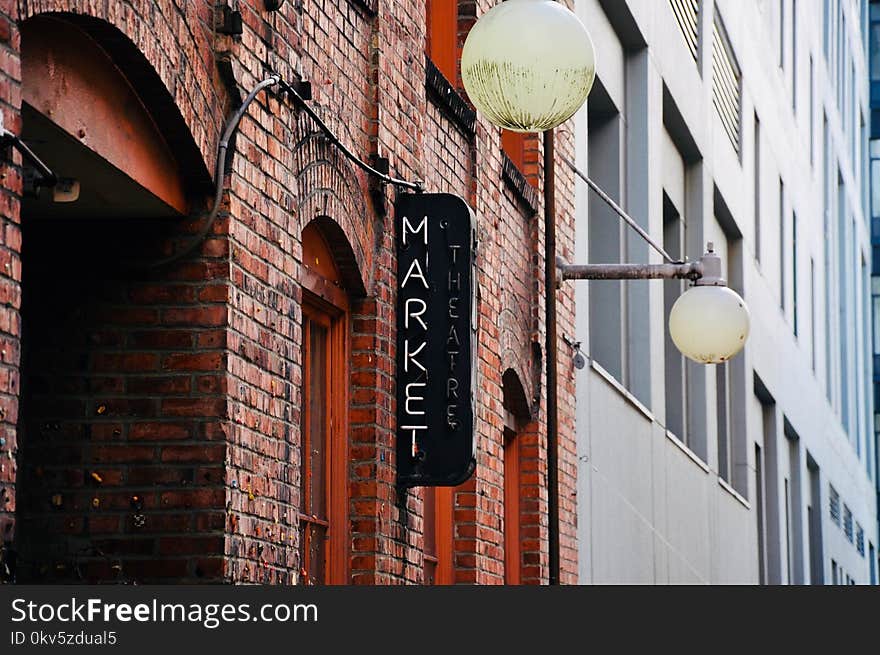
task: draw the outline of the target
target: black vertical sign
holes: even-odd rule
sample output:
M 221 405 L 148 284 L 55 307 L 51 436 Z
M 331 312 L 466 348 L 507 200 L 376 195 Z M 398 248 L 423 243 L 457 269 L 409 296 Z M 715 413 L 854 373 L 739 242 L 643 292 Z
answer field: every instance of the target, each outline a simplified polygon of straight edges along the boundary
M 395 206 L 398 262 L 397 341 L 397 454 L 398 484 L 403 487 L 422 486 L 455 486 L 467 480 L 475 468 L 474 410 L 476 337 L 475 266 L 476 235 L 473 211 L 461 197 L 448 194 L 406 194 L 399 198 Z

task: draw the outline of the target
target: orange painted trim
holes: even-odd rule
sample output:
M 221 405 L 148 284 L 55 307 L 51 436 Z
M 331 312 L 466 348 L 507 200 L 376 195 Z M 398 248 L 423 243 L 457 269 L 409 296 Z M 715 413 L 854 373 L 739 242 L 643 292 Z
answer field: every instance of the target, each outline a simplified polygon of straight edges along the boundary
M 317 227 L 311 224 L 303 229 L 301 237 L 303 250 L 300 283 L 303 288 L 316 296 L 324 302 L 330 314 L 349 310 L 349 303 L 348 296 L 342 286 L 342 277 L 334 259 L 328 243 Z
M 328 397 L 331 404 L 331 447 L 328 454 L 331 458 L 329 483 L 334 487 L 330 491 L 330 513 L 337 527 L 330 529 L 330 584 L 346 584 L 350 583 L 349 513 L 350 491 L 348 429 L 349 386 L 350 378 L 348 365 L 350 360 L 348 332 L 349 328 L 348 312 L 343 312 L 334 320 L 331 332 L 330 375 L 334 383 L 333 388 L 328 387 Z
M 326 382 L 323 394 L 327 406 L 326 416 L 325 487 L 328 529 L 327 534 L 328 543 L 325 552 L 325 579 L 327 584 L 346 584 L 350 583 L 349 514 L 350 483 L 348 467 L 349 459 L 348 429 L 350 339 L 348 309 L 334 306 L 313 295 L 306 290 L 303 295 L 303 316 L 307 329 L 309 321 L 322 325 L 328 330 L 327 339 Z M 308 453 L 311 447 L 307 429 L 310 386 L 310 373 L 306 365 L 303 399 L 304 412 L 303 465 L 302 477 L 305 493 L 308 494 Z M 304 362 L 308 363 L 310 342 L 304 329 Z M 303 551 L 308 558 L 308 550 Z
M 519 440 L 516 433 L 508 428 L 504 429 L 503 461 L 504 507 L 504 544 L 505 584 L 512 585 L 521 585 L 521 545 L 520 522 L 520 455 Z
M 525 134 L 508 130 L 502 130 L 501 137 L 501 142 L 503 150 L 514 164 L 522 171 L 524 166 L 525 156 Z
M 455 584 L 454 539 L 454 500 L 455 488 L 449 487 L 438 487 L 435 489 L 436 507 L 435 513 L 436 519 L 436 553 L 437 557 L 436 580 L 435 584 L 442 585 L 450 585 Z
M 437 67 L 452 84 L 456 87 L 458 58 L 457 46 L 458 42 L 458 0 L 426 0 L 426 21 L 427 29 L 426 52 Z

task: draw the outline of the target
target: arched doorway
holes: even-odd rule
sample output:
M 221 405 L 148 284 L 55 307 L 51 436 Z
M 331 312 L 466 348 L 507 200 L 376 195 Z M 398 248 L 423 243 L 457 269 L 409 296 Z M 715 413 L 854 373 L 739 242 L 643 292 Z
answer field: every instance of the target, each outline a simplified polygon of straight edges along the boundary
M 224 544 L 221 530 L 203 532 L 204 542 L 189 550 L 178 547 L 181 536 L 199 529 L 191 506 L 200 501 L 204 510 L 223 510 L 224 445 L 212 441 L 223 418 L 220 386 L 225 310 L 218 301 L 199 299 L 199 281 L 185 267 L 205 257 L 198 252 L 178 265 L 155 270 L 130 266 L 134 260 L 162 256 L 170 239 L 186 238 L 183 219 L 200 200 L 193 190 L 210 184 L 204 163 L 183 170 L 178 161 L 201 161 L 200 155 L 169 144 L 165 134 L 188 132 L 180 117 L 156 117 L 149 108 L 155 89 L 143 95 L 93 33 L 113 34 L 114 48 L 127 48 L 129 67 L 143 67 L 143 75 L 156 75 L 144 57 L 122 33 L 97 19 L 58 14 L 37 16 L 22 23 L 22 138 L 59 177 L 66 179 L 63 189 L 46 188 L 26 168 L 21 210 L 22 248 L 21 352 L 18 426 L 20 452 L 17 494 L 19 577 L 20 582 L 178 582 L 221 577 Z
M 300 522 L 301 577 L 304 584 L 347 584 L 350 577 L 349 518 L 349 456 L 348 413 L 350 389 L 350 301 L 342 271 L 330 244 L 333 237 L 345 239 L 339 234 L 328 234 L 334 225 L 328 218 L 308 223 L 302 233 L 303 261 L 302 278 L 303 347 L 302 440 Z

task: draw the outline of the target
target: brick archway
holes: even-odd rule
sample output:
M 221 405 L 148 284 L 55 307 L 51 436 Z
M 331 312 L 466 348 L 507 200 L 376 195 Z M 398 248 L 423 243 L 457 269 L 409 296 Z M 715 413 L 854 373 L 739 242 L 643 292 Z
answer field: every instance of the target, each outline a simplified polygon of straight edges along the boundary
M 182 168 L 201 178 L 202 184 L 211 179 L 207 172 L 214 170 L 217 143 L 229 103 L 228 99 L 218 96 L 214 83 L 215 71 L 205 65 L 206 60 L 194 55 L 213 50 L 214 32 L 199 17 L 197 3 L 175 4 L 175 11 L 167 11 L 167 6 L 154 0 L 129 0 L 123 3 L 97 3 L 84 0 L 18 0 L 18 24 L 39 16 L 53 15 L 77 25 L 104 48 L 141 96 L 150 112 L 168 133 L 169 144 L 174 150 L 189 153 L 181 163 Z
M 332 144 L 320 133 L 307 130 L 300 121 L 299 133 L 305 135 L 294 145 L 294 168 L 297 178 L 299 201 L 296 213 L 299 223 L 299 234 L 309 222 L 317 219 L 323 222 L 330 220 L 334 226 L 330 232 L 338 232 L 347 244 L 345 255 L 352 261 L 341 263 L 352 277 L 357 276 L 359 280 L 348 280 L 352 290 L 366 296 L 371 294 L 376 236 L 373 223 L 369 220 L 364 191 L 357 176 L 349 164 Z
M 527 325 L 527 318 L 511 309 L 516 305 L 510 304 L 499 315 L 498 319 L 501 365 L 501 371 L 511 370 L 515 373 L 522 388 L 527 404 L 527 412 L 529 416 L 533 415 L 537 407 L 537 396 L 540 391 L 541 377 L 541 367 L 540 354 L 524 337 L 528 334 Z
M 18 389 L 11 389 L 21 409 L 5 418 L 14 428 L 19 447 L 17 498 L 19 577 L 25 581 L 147 581 L 218 580 L 222 574 L 226 396 L 225 369 L 229 247 L 222 224 L 197 251 L 167 267 L 137 270 L 118 265 L 130 248 L 163 253 L 168 240 L 185 239 L 193 232 L 193 222 L 180 220 L 180 202 L 174 215 L 156 213 L 152 198 L 127 187 L 123 202 L 106 203 L 100 217 L 91 214 L 93 203 L 69 222 L 56 204 L 38 205 L 18 191 L 16 211 L 7 224 L 26 232 L 26 266 L 19 265 L 20 240 L 11 272 L 19 294 L 14 309 Z M 188 63 L 162 64 L 163 56 L 188 50 L 176 40 L 184 18 L 160 15 L 157 4 L 137 3 L 144 13 L 130 14 L 130 5 L 100 3 L 107 16 L 86 16 L 81 3 L 21 3 L 22 26 L 53 24 L 55 38 L 70 38 L 74 46 L 58 52 L 76 52 L 76 44 L 87 45 L 106 83 L 93 89 L 103 102 L 115 93 L 123 101 L 104 105 L 130 109 L 135 139 L 167 139 L 167 152 L 152 161 L 154 173 L 164 161 L 179 163 L 185 194 L 197 198 L 213 184 L 208 163 L 213 168 L 213 126 L 222 127 L 222 108 L 214 96 L 203 111 L 195 110 L 200 85 L 183 81 L 199 77 Z M 24 85 L 47 84 L 46 106 L 26 106 L 13 129 L 25 135 L 42 119 L 72 141 L 65 166 L 76 176 L 91 173 L 89 188 L 102 198 L 119 191 L 107 169 L 98 167 L 86 137 L 70 127 L 78 108 L 51 99 L 64 94 L 64 83 L 40 69 L 52 65 L 48 57 L 30 61 Z M 118 133 L 103 143 L 125 155 Z M 167 30 L 169 40 L 164 49 L 157 39 Z M 60 157 L 58 149 L 43 156 Z

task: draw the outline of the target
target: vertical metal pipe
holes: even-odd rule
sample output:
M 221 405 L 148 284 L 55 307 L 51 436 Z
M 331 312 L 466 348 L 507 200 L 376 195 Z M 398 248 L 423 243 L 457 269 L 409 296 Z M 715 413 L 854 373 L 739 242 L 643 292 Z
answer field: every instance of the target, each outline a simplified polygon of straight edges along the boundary
M 547 457 L 549 572 L 549 585 L 558 585 L 560 581 L 559 502 L 558 457 L 557 353 L 557 290 L 555 184 L 555 143 L 553 130 L 546 130 L 544 134 L 545 274 L 546 313 L 545 340 L 547 387 Z

